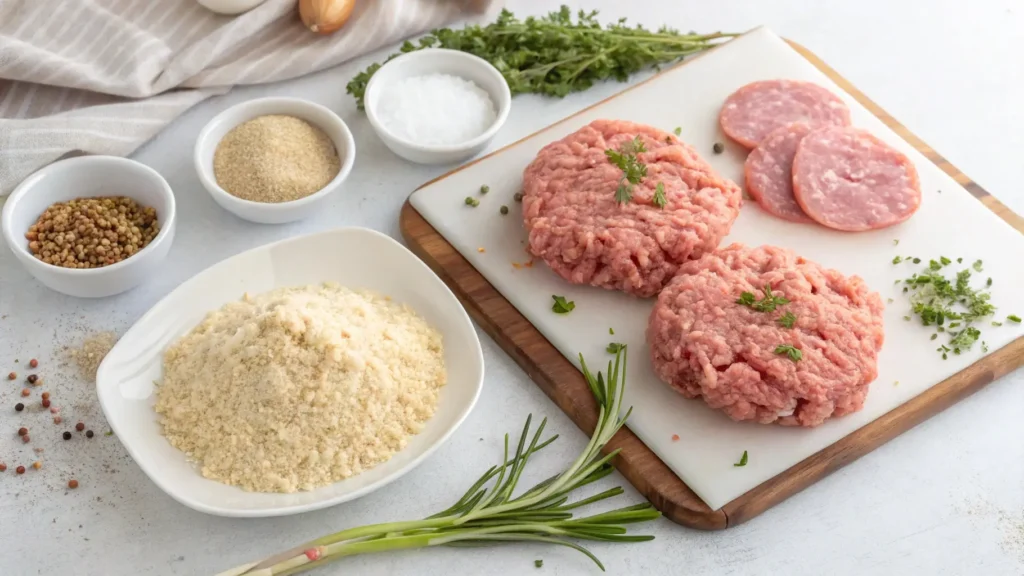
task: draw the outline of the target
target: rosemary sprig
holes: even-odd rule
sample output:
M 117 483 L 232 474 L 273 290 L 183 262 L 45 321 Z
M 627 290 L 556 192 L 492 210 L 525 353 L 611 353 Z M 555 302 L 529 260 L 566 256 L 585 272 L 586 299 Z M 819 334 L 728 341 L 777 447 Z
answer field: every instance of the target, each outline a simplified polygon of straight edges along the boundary
M 581 354 L 580 361 L 582 372 L 599 405 L 598 421 L 589 443 L 576 460 L 562 472 L 514 496 L 519 479 L 531 456 L 553 442 L 557 435 L 541 442 L 546 419 L 531 433 L 532 415 L 527 418 L 513 455 L 509 457 L 509 436 L 505 435 L 505 448 L 502 462 L 486 471 L 454 505 L 423 520 L 386 523 L 347 529 L 312 541 L 262 561 L 251 563 L 223 572 L 217 576 L 289 576 L 353 555 L 437 546 L 467 547 L 492 545 L 509 542 L 534 542 L 564 546 L 580 551 L 604 570 L 599 558 L 575 541 L 638 542 L 654 539 L 647 535 L 629 535 L 623 525 L 656 519 L 661 515 L 648 502 L 576 519 L 573 510 L 620 495 L 624 492 L 620 486 L 568 504 L 569 496 L 575 490 L 608 476 L 613 470 L 610 461 L 619 453 L 618 449 L 603 455 L 602 450 L 625 422 L 631 410 L 620 416 L 626 369 L 626 348 L 623 344 L 608 365 L 606 374 L 590 372 Z
M 639 25 L 629 26 L 624 18 L 603 27 L 597 19 L 598 11 L 579 11 L 574 21 L 572 12 L 564 4 L 560 10 L 541 17 L 529 17 L 522 21 L 504 9 L 495 22 L 486 26 L 471 25 L 457 30 L 443 28 L 432 30 L 415 44 L 408 41 L 401 46 L 400 53 L 389 56 L 385 62 L 404 53 L 432 47 L 460 50 L 481 57 L 495 66 L 507 81 L 513 94 L 536 93 L 558 97 L 589 88 L 597 82 L 612 79 L 623 82 L 636 72 L 666 64 L 714 47 L 717 40 L 731 38 L 737 34 L 714 33 L 710 34 L 681 33 L 666 26 L 654 32 Z M 382 64 L 375 63 L 354 77 L 347 86 L 347 92 L 356 98 L 359 109 L 363 109 L 365 90 L 370 79 Z

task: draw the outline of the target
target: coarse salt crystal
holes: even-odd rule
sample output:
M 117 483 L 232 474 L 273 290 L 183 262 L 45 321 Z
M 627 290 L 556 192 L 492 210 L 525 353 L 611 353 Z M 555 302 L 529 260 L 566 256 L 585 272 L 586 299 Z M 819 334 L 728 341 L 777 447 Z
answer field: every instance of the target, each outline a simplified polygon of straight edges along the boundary
M 494 122 L 497 116 L 495 107 L 488 93 L 473 82 L 459 77 L 445 74 L 430 74 L 406 78 L 390 86 L 381 95 L 377 108 L 377 116 L 388 131 L 399 138 L 421 145 L 453 145 L 466 142 L 484 133 Z

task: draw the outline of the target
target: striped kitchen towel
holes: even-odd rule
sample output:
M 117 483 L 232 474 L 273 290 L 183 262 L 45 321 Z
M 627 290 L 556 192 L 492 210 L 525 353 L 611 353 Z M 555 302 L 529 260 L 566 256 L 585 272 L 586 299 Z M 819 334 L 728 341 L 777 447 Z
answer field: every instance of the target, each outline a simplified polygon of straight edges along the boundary
M 234 85 L 280 81 L 324 69 L 459 18 L 468 11 L 483 13 L 490 8 L 491 0 L 358 0 L 351 18 L 340 32 L 321 37 L 303 27 L 297 16 L 296 0 L 269 0 L 250 11 L 236 17 L 213 14 L 194 0 L 0 0 L 0 197 L 10 192 L 23 178 L 52 161 L 74 153 L 128 155 L 190 107 L 211 96 L 227 92 Z

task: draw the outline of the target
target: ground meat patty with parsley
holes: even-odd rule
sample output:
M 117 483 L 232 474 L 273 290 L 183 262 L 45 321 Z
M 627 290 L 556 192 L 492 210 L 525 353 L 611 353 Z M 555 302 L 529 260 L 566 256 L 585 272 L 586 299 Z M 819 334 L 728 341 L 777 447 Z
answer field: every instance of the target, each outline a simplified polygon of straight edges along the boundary
M 649 126 L 623 121 L 598 120 L 562 139 L 545 146 L 525 170 L 523 180 L 523 211 L 530 253 L 546 262 L 551 269 L 569 282 L 619 290 L 642 297 L 654 296 L 671 279 L 679 265 L 715 249 L 738 215 L 742 199 L 739 187 L 715 172 L 690 146 L 668 133 Z M 631 201 L 619 205 L 615 195 L 623 171 L 610 163 L 604 151 L 619 148 L 636 137 L 640 137 L 647 151 L 637 157 L 647 168 L 647 177 L 633 188 Z M 658 182 L 664 187 L 665 206 L 659 207 L 653 202 Z
M 688 398 L 702 398 L 710 407 L 721 410 L 733 419 L 811 427 L 862 408 L 871 382 L 877 377 L 877 356 L 883 342 L 883 300 L 857 276 L 848 277 L 802 258 L 788 250 L 771 246 L 749 247 L 737 243 L 681 266 L 675 279 L 661 292 L 648 323 L 647 338 L 657 376 Z M 766 298 L 777 303 L 773 311 L 763 302 Z

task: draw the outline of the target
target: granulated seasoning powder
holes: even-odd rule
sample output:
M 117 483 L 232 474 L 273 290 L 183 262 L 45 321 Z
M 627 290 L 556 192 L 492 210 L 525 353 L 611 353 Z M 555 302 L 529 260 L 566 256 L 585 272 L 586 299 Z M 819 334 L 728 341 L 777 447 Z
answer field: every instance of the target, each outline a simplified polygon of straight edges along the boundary
M 255 118 L 232 129 L 219 144 L 214 155 L 214 175 L 218 185 L 233 196 L 254 202 L 275 203 L 293 201 L 310 195 L 324 188 L 339 172 L 341 163 L 333 142 L 322 130 L 299 118 L 283 115 L 268 115 Z

